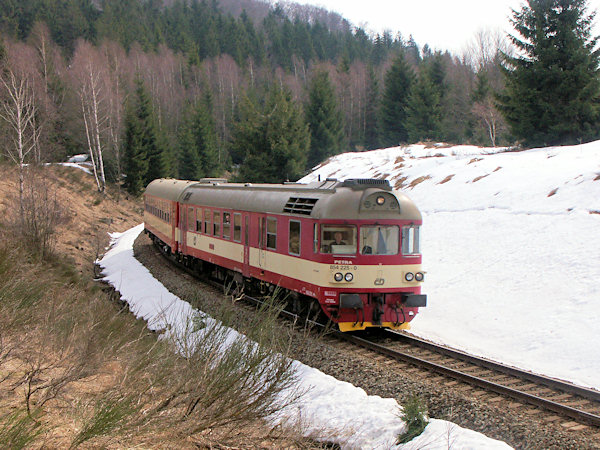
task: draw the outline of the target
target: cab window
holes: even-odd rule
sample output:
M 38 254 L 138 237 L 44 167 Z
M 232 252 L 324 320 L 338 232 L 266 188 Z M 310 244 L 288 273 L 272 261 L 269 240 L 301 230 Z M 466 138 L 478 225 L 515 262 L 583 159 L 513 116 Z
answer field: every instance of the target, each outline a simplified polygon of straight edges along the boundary
M 403 227 L 402 230 L 402 255 L 416 255 L 420 254 L 420 226 L 412 225 L 413 226 Z
M 399 230 L 398 226 L 361 226 L 360 231 L 360 242 L 361 254 L 366 255 L 370 254 L 377 255 L 394 255 L 398 253 L 399 235 Z
M 356 226 L 344 225 L 322 225 L 321 230 L 321 253 L 338 254 L 356 254 L 357 244 L 357 235 Z

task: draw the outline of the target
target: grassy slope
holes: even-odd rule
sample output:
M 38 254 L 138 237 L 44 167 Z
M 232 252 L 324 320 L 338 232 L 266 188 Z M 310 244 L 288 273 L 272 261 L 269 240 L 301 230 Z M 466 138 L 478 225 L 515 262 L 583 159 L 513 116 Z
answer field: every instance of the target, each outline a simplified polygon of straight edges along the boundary
M 193 447 L 223 442 L 218 431 L 207 434 L 202 422 L 212 423 L 204 409 L 195 415 L 182 416 L 191 398 L 206 397 L 210 394 L 203 385 L 213 381 L 203 355 L 193 355 L 185 360 L 174 355 L 169 346 L 148 332 L 143 322 L 135 320 L 110 293 L 92 280 L 94 273 L 93 261 L 108 243 L 107 231 L 123 231 L 142 222 L 140 199 L 128 199 L 122 192 L 119 197 L 111 189 L 105 197 L 96 192 L 92 177 L 77 169 L 62 167 L 44 167 L 41 177 L 68 211 L 69 221 L 58 228 L 54 253 L 43 261 L 32 255 L 29 249 L 16 245 L 10 222 L 17 192 L 15 168 L 0 166 L 0 440 L 13 448 L 23 446 L 62 448 L 81 443 L 85 446 Z M 244 436 L 255 436 L 243 445 L 289 446 L 290 442 L 264 440 L 267 432 L 260 423 L 249 424 L 246 419 Z M 238 379 L 240 355 L 236 354 L 217 367 L 226 374 L 219 377 L 226 379 L 228 370 Z M 244 386 L 236 386 L 236 397 L 243 393 Z

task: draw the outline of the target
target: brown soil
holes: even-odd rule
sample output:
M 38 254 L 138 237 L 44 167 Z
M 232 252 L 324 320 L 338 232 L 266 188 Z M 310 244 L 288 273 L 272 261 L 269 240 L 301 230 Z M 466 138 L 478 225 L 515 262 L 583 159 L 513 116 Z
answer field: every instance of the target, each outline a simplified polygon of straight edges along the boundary
M 80 274 L 93 275 L 93 262 L 98 255 L 103 253 L 109 242 L 109 232 L 122 232 L 143 221 L 141 200 L 132 198 L 125 192 L 109 186 L 105 194 L 98 193 L 93 177 L 80 169 L 55 165 L 41 168 L 40 176 L 51 186 L 51 191 L 55 191 L 58 200 L 67 209 L 69 220 L 58 228 L 56 239 L 56 253 L 72 259 Z M 0 216 L 9 223 L 17 212 L 18 184 L 18 175 L 15 167 L 0 166 Z

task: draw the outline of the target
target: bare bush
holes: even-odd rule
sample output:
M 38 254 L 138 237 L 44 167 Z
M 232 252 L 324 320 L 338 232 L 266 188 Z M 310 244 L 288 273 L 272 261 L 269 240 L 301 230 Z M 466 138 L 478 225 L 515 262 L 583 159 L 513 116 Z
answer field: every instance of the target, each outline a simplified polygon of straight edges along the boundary
M 56 190 L 43 179 L 39 169 L 34 167 L 28 167 L 26 171 L 26 181 L 24 185 L 23 195 L 21 200 L 22 216 L 14 218 L 13 225 L 16 237 L 21 239 L 26 246 L 43 259 L 48 257 L 53 252 L 57 230 L 60 225 L 67 223 L 70 219 L 69 211 L 59 201 Z

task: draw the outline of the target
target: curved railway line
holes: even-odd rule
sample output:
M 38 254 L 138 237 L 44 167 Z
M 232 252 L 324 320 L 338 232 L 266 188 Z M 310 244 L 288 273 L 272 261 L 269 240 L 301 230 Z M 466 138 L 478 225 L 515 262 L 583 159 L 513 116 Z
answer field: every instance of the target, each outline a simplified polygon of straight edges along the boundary
M 488 395 L 490 402 L 508 401 L 513 408 L 521 406 L 532 414 L 545 414 L 547 421 L 558 421 L 566 429 L 581 430 L 590 426 L 600 428 L 600 391 L 580 387 L 570 383 L 539 375 L 429 342 L 404 332 L 385 330 L 381 333 L 357 335 L 330 330 L 326 334 L 326 339 L 338 341 L 338 346 L 350 344 L 354 349 L 357 345 L 372 354 L 380 355 L 389 363 L 395 361 L 412 366 L 417 370 L 421 370 L 440 378 L 438 382 L 446 386 L 456 388 L 459 381 L 468 389 L 476 390 L 470 394 L 475 396 Z M 198 278 L 197 274 L 178 263 L 172 258 L 157 250 L 162 255 L 190 274 Z M 281 314 L 289 319 L 298 320 L 298 315 L 284 310 Z M 245 294 L 244 299 L 254 304 L 262 303 L 261 300 Z M 223 284 L 201 278 L 202 281 L 223 289 Z M 325 325 L 310 321 L 315 328 L 324 329 Z
M 576 423 L 600 427 L 600 392 L 584 388 L 562 381 L 528 372 L 425 341 L 405 333 L 386 331 L 387 339 L 390 343 L 382 344 L 366 338 L 338 333 L 337 337 L 392 359 L 408 363 L 435 373 L 470 385 L 482 390 L 510 398 L 522 403 L 531 405 L 546 411 L 573 419 Z

